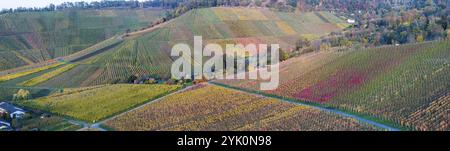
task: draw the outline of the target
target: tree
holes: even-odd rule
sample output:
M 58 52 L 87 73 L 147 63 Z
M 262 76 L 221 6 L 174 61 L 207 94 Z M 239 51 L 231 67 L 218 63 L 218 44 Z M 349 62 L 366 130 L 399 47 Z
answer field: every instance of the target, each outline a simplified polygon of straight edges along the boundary
M 450 39 L 450 30 L 447 30 L 447 39 Z
M 321 48 L 320 49 L 321 45 L 321 40 L 315 40 L 311 42 L 311 47 L 314 49 L 312 50 L 319 51 Z
M 5 121 L 9 121 L 9 117 L 8 119 L 9 115 L 6 113 L 2 113 L 4 112 L 0 113 L 0 119 Z
M 55 6 L 54 4 L 50 4 L 48 7 L 49 12 L 50 11 L 54 11 L 56 7 Z
M 287 5 L 291 6 L 295 8 L 297 7 L 297 0 L 286 0 Z
M 420 42 L 424 42 L 424 37 L 421 35 L 417 35 L 416 40 L 416 41 L 420 43 Z
M 307 11 L 305 10 L 306 8 L 306 0 L 298 0 L 298 2 L 297 7 L 299 11 Z
M 150 78 L 144 81 L 146 82 L 143 83 L 148 84 L 156 84 L 157 82 L 157 80 L 153 78 Z
M 289 58 L 289 54 L 286 52 L 280 49 L 279 52 L 279 61 L 282 62 L 288 59 Z
M 330 49 L 330 44 L 328 43 L 322 43 L 320 46 L 320 50 L 325 51 Z
M 138 77 L 136 75 L 132 75 L 128 77 L 127 82 L 128 83 L 134 83 L 136 79 L 137 81 Z
M 296 50 L 300 51 L 298 50 L 305 48 L 312 46 L 311 45 L 311 43 L 308 39 L 301 37 L 297 40 L 296 45 Z
M 28 100 L 31 99 L 31 94 L 28 90 L 20 89 L 17 93 L 13 95 L 13 100 L 16 101 Z
M 262 4 L 261 0 L 255 0 L 255 5 L 259 7 L 263 6 L 262 5 Z
M 439 25 L 435 23 L 431 22 L 433 23 L 430 23 L 427 29 L 426 29 L 428 32 L 426 39 L 429 40 L 433 40 L 442 38 L 443 36 L 444 29 Z
M 249 0 L 241 0 L 239 3 L 240 6 L 247 6 L 252 2 Z

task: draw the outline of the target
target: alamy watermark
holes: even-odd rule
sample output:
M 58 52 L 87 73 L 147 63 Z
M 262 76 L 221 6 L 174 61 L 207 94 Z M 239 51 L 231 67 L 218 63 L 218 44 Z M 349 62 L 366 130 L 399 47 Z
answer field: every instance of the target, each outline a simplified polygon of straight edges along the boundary
M 209 80 L 216 79 L 224 79 L 228 80 L 239 79 L 245 79 L 265 81 L 260 83 L 260 90 L 273 90 L 277 88 L 279 84 L 279 44 L 271 44 L 270 46 L 266 44 L 249 44 L 245 45 L 241 44 L 225 44 L 225 52 L 220 44 L 210 43 L 203 47 L 203 40 L 201 36 L 194 36 L 194 42 L 193 51 L 191 51 L 191 47 L 187 44 L 181 43 L 174 45 L 171 51 L 171 57 L 180 57 L 174 61 L 171 68 L 172 77 L 176 79 L 205 79 Z M 203 58 L 209 58 L 206 60 Z

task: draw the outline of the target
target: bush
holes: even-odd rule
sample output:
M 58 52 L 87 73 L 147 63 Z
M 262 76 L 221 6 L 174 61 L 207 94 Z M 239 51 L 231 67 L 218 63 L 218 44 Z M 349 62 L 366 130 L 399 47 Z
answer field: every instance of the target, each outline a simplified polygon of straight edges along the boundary
M 279 61 L 282 62 L 288 59 L 289 59 L 289 54 L 286 52 L 280 49 L 279 52 Z
M 17 93 L 13 95 L 13 100 L 16 101 L 28 100 L 31 99 L 31 95 L 29 91 L 28 90 L 20 89 Z

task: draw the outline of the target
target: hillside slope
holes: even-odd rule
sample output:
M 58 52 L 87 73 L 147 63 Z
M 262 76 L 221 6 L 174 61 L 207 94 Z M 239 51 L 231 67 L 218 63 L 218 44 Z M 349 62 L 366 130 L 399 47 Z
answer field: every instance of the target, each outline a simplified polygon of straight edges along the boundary
M 372 117 L 416 130 L 449 130 L 448 114 L 450 101 L 449 97 L 450 91 L 450 41 L 440 41 L 400 46 L 389 46 L 364 50 L 340 52 L 323 52 L 289 60 L 281 65 L 280 74 L 280 84 L 277 90 L 263 92 L 273 95 L 335 108 L 362 115 Z M 247 80 L 234 80 L 232 81 L 218 81 L 224 84 L 251 90 L 258 90 L 259 82 Z
M 69 10 L 50 12 L 26 12 L 0 15 L 0 71 L 34 63 L 71 54 L 111 37 L 119 33 L 123 33 L 128 29 L 133 30 L 142 28 L 148 26 L 150 22 L 155 20 L 161 16 L 163 10 L 157 9 L 134 9 L 130 10 L 122 9 L 105 9 L 101 10 Z
M 325 12 L 307 13 L 302 14 L 281 12 L 276 12 L 265 9 L 235 8 L 213 8 L 195 9 L 177 18 L 166 23 L 165 25 L 148 32 L 139 32 L 139 34 L 132 34 L 121 44 L 105 53 L 96 56 L 85 63 L 68 72 L 45 83 L 41 86 L 59 86 L 70 87 L 96 85 L 126 80 L 130 75 L 143 75 L 166 78 L 170 78 L 170 67 L 173 59 L 170 56 L 171 47 L 178 43 L 186 43 L 192 46 L 194 36 L 203 36 L 204 44 L 211 42 L 222 44 L 229 43 L 240 43 L 244 44 L 255 43 L 279 44 L 285 50 L 292 50 L 298 37 L 304 37 L 313 38 L 327 34 L 333 31 L 338 31 L 342 29 L 343 21 L 329 13 Z

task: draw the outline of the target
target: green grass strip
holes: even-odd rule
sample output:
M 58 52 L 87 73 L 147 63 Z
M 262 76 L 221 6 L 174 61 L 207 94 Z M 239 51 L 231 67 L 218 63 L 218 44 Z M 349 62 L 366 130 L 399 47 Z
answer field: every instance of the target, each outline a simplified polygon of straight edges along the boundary
M 50 72 L 46 73 L 42 75 L 31 79 L 23 82 L 18 85 L 22 86 L 34 86 L 41 83 L 49 80 L 54 77 L 72 69 L 77 66 L 75 65 L 77 64 L 67 64 L 69 65 L 65 65 L 65 66 Z

